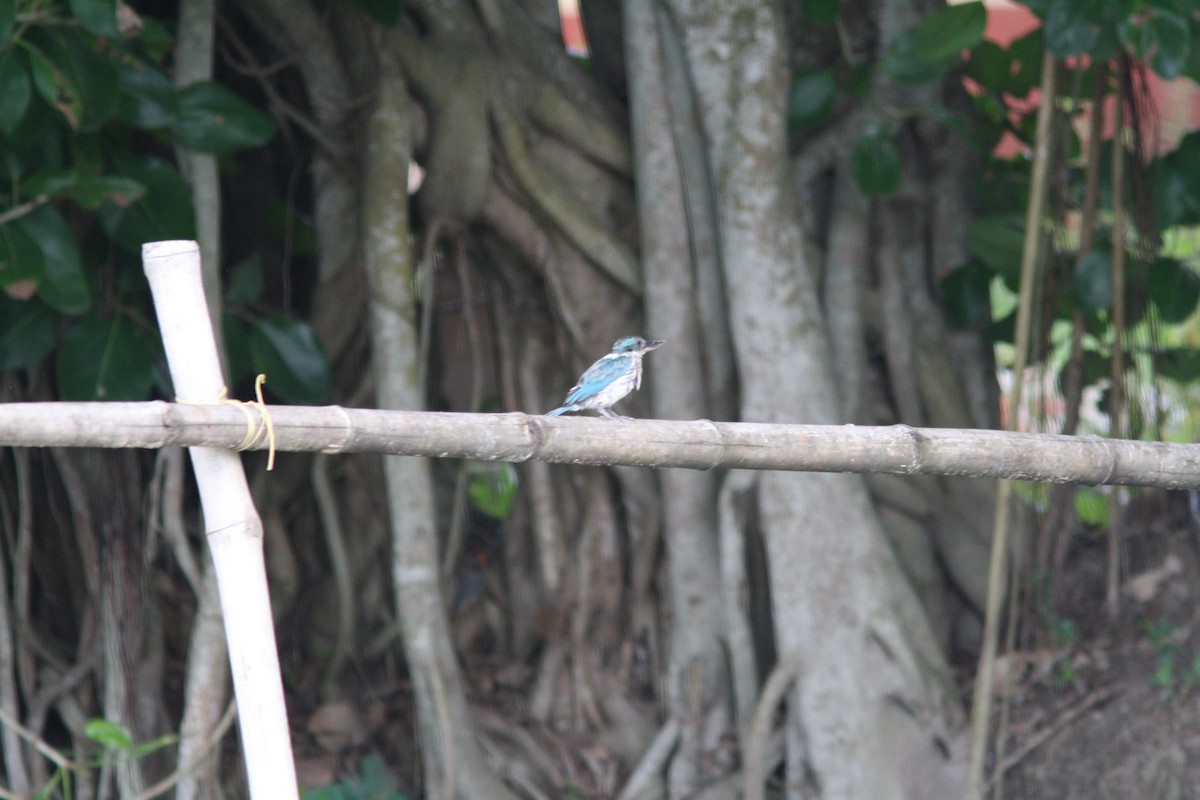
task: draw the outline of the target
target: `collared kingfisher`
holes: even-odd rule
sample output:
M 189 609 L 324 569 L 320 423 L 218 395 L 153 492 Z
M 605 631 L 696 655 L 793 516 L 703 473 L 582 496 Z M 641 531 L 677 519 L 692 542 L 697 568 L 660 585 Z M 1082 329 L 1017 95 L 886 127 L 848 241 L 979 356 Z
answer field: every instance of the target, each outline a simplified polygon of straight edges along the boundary
M 648 340 L 635 336 L 628 336 L 617 340 L 614 344 L 612 351 L 598 360 L 587 369 L 568 393 L 563 405 L 549 412 L 547 416 L 555 416 L 570 412 L 594 409 L 604 416 L 622 421 L 630 419 L 612 412 L 611 407 L 640 386 L 642 375 L 642 360 L 644 355 L 666 343 L 661 340 Z

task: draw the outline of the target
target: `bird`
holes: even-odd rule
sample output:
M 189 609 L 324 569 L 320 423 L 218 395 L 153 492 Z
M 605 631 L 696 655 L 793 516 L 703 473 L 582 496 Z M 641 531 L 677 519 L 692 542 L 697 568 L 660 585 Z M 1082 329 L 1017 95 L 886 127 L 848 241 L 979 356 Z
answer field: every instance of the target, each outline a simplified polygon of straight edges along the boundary
M 608 418 L 624 421 L 631 419 L 612 412 L 611 407 L 640 386 L 642 375 L 642 359 L 645 354 L 663 345 L 664 340 L 647 340 L 637 336 L 627 336 L 617 340 L 610 352 L 599 359 L 586 370 L 568 393 L 563 405 L 549 412 L 547 416 L 557 416 L 565 413 L 593 409 Z

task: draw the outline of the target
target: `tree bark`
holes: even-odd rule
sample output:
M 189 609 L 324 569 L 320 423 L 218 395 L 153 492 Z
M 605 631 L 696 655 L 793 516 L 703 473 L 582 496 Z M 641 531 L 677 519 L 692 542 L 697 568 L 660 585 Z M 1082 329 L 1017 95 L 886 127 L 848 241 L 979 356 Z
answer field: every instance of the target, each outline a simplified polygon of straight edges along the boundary
M 393 577 L 408 669 L 413 682 L 427 797 L 443 800 L 482 798 L 505 800 L 514 797 L 485 764 L 451 640 L 440 587 L 437 528 L 429 461 L 417 458 L 387 457 L 384 466 L 388 505 L 391 513 Z M 377 105 L 368 123 L 364 176 L 363 248 L 370 290 L 372 363 L 380 407 L 417 410 L 424 406 L 424 388 L 418 384 L 419 327 L 413 277 L 414 265 L 409 244 L 407 178 L 412 145 L 409 91 L 395 56 L 396 39 L 380 35 L 380 75 Z
M 225 353 L 223 344 L 221 266 L 221 194 L 216 156 L 177 147 L 176 154 L 182 171 L 189 181 L 196 221 L 196 236 L 200 248 L 205 294 L 219 353 L 224 363 Z M 174 78 L 175 88 L 181 89 L 193 83 L 212 79 L 216 12 L 213 0 L 187 0 L 180 4 Z
M 956 726 L 961 718 L 947 667 L 920 605 L 898 571 L 861 478 L 835 475 L 796 476 L 773 472 L 761 476 L 756 497 L 769 560 L 779 662 L 795 672 L 795 683 L 788 697 L 788 736 L 802 743 L 803 763 L 793 754 L 787 766 L 788 796 L 903 798 L 917 796 L 904 780 L 915 758 L 936 764 L 935 741 L 943 725 Z M 783 120 L 789 79 L 782 8 L 778 2 L 725 4 L 681 1 L 670 3 L 688 37 L 688 60 L 701 96 L 714 174 L 733 333 L 742 382 L 742 419 L 774 423 L 800 415 L 812 423 L 837 420 L 836 391 L 812 267 L 805 260 L 797 211 L 785 181 L 788 154 Z M 945 762 L 939 767 L 954 785 L 953 768 Z M 936 797 L 925 782 L 920 796 Z
M 671 119 L 662 37 L 675 33 L 660 30 L 661 15 L 654 4 L 633 0 L 624 4 L 627 62 L 632 73 L 642 77 L 630 87 L 645 293 L 647 335 L 667 340 L 671 356 L 654 363 L 651 406 L 657 419 L 701 419 L 710 416 L 704 339 L 698 313 L 697 263 L 692 259 L 698 233 L 689 222 L 687 190 L 679 139 L 671 134 L 673 126 L 696 133 L 685 121 Z M 711 590 L 721 581 L 717 550 L 716 510 L 717 478 L 713 473 L 664 470 L 659 473 L 671 604 L 675 617 L 671 632 L 665 692 L 667 714 L 681 724 L 679 745 L 668 770 L 668 792 L 671 797 L 694 796 L 713 781 L 703 773 L 704 754 L 715 749 L 734 720 L 728 665 L 721 647 L 722 595 Z M 711 198 L 707 185 L 701 185 L 702 198 Z
M 332 362 L 343 352 L 360 326 L 361 310 L 366 303 L 364 277 L 358 262 L 360 243 L 351 233 L 359 223 L 362 199 L 358 187 L 361 166 L 358 160 L 358 131 L 352 124 L 356 94 L 362 89 L 356 85 L 348 63 L 356 52 L 363 61 L 371 58 L 362 45 L 371 40 L 358 28 L 366 24 L 360 14 L 336 13 L 338 25 L 330 27 L 313 5 L 282 0 L 251 0 L 243 8 L 258 30 L 288 59 L 293 59 L 300 70 L 316 133 L 312 155 L 313 213 L 318 281 L 311 318 L 315 330 Z M 355 40 L 338 42 L 338 32 L 351 39 L 350 31 Z

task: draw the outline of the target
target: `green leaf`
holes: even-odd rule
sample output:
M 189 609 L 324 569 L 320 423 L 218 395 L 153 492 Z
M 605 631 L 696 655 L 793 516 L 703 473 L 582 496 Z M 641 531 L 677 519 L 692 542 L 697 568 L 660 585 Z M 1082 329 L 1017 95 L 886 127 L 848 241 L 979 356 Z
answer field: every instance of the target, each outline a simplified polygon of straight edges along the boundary
M 27 41 L 23 41 L 22 45 L 29 63 L 31 79 L 34 87 L 40 96 L 48 103 L 53 105 L 55 100 L 57 91 L 55 82 L 54 67 L 39 49 Z
M 853 175 L 858 186 L 865 194 L 887 196 L 893 193 L 899 185 L 901 174 L 901 160 L 890 133 L 882 130 L 873 130 L 861 137 L 854 148 L 851 164 Z
M 140 17 L 141 27 L 137 34 L 137 47 L 141 54 L 152 63 L 162 63 L 168 60 L 174 51 L 175 44 L 174 31 L 174 23 L 165 18 L 161 20 L 143 13 Z
M 82 174 L 73 169 L 60 169 L 40 172 L 26 180 L 23 185 L 23 195 L 30 197 L 45 195 L 69 197 L 88 209 L 98 208 L 105 199 L 111 199 L 120 204 L 127 204 L 135 201 L 145 194 L 145 187 L 136 181 L 122 176 Z
M 0 291 L 0 370 L 25 368 L 33 365 L 51 351 L 56 343 L 59 316 L 36 297 L 23 301 L 14 299 Z
M 150 336 L 138 331 L 129 317 L 123 315 L 109 318 L 86 317 L 68 331 L 58 352 L 57 369 L 59 392 L 63 399 L 71 401 L 141 401 L 148 398 L 154 378 L 154 354 Z
M 117 0 L 69 0 L 69 5 L 73 14 L 83 25 L 88 30 L 100 36 L 118 39 L 123 38 L 117 26 Z
M 1148 167 L 1150 188 L 1154 211 L 1154 219 L 1160 231 L 1179 225 L 1195 225 L 1200 223 L 1200 197 L 1195 196 L 1197 189 L 1180 165 L 1186 163 L 1187 159 L 1178 157 L 1176 152 L 1154 159 Z
M 1094 58 L 1108 55 L 1100 47 L 1105 37 L 1103 3 L 1097 3 L 1093 0 L 1055 0 L 1049 6 L 1044 19 L 1044 32 L 1046 43 L 1054 55 L 1060 58 L 1089 52 Z M 1115 39 L 1115 31 L 1109 35 Z
M 842 0 L 802 0 L 801 6 L 803 15 L 810 21 L 820 24 L 832 24 L 836 22 L 841 10 Z
M 389 27 L 393 26 L 398 20 L 402 7 L 402 0 L 355 0 L 356 5 L 370 17 L 380 24 Z
M 1107 381 L 1112 373 L 1110 357 L 1092 349 L 1085 349 L 1083 362 L 1084 366 L 1084 386 L 1090 386 Z M 1095 408 L 1103 413 L 1108 409 L 1107 388 L 1105 388 L 1096 401 Z M 1094 320 L 1090 323 L 1085 319 L 1085 326 L 1094 325 L 1096 327 L 1086 327 L 1084 329 L 1097 330 L 1102 328 Z
M 793 78 L 788 97 L 787 120 L 789 132 L 796 132 L 813 126 L 823 121 L 833 107 L 837 89 L 831 70 L 820 68 L 811 68 L 797 71 Z
M 388 790 L 388 773 L 382 758 L 375 754 L 371 754 L 363 759 L 360 765 L 361 778 L 363 787 L 374 793 L 382 793 Z
M 195 237 L 195 223 L 190 191 L 179 173 L 166 162 L 148 156 L 133 156 L 114 165 L 113 173 L 145 187 L 145 195 L 135 202 L 129 203 L 122 200 L 107 199 L 100 205 L 99 216 L 102 228 L 121 248 L 132 254 L 140 254 L 142 243 L 172 239 L 191 239 Z
M 994 92 L 1001 92 L 1007 89 L 1012 73 L 1013 59 L 1009 51 L 990 41 L 983 41 L 972 50 L 968 61 L 966 74 L 979 85 Z
M 149 65 L 140 63 L 121 67 L 118 72 L 121 95 L 118 106 L 118 114 L 121 120 L 134 127 L 145 129 L 158 129 L 170 127 L 178 120 L 178 102 L 175 89 L 165 74 Z
M 72 169 L 52 169 L 38 172 L 28 177 L 22 185 L 22 194 L 26 197 L 33 198 L 43 195 L 48 195 L 54 197 L 65 195 L 75 184 L 78 179 L 78 173 Z
M 1188 385 L 1193 384 L 1200 379 L 1200 350 L 1193 348 L 1181 347 L 1179 348 L 1169 348 L 1159 353 L 1155 363 L 1158 373 L 1181 384 Z
M 967 231 L 967 249 L 984 264 L 1002 276 L 1015 278 L 1019 275 L 1024 242 L 1024 219 L 1021 215 L 1000 213 L 977 218 L 970 225 Z
M 32 96 L 32 89 L 29 76 L 25 68 L 14 55 L 13 49 L 9 49 L 0 56 L 0 128 L 10 134 L 24 116 Z
M 246 305 L 256 302 L 261 295 L 264 288 L 263 272 L 260 258 L 255 254 L 235 264 L 230 268 L 225 290 L 225 301 L 231 305 Z
M 1078 519 L 1085 524 L 1100 527 L 1107 527 L 1109 520 L 1109 508 L 1110 502 L 1108 496 L 1095 489 L 1088 487 L 1078 487 L 1075 496 L 1075 508 Z
M 315 230 L 310 216 L 298 213 L 294 203 L 281 198 L 268 204 L 262 216 L 261 224 L 265 233 L 272 233 L 289 241 L 292 254 L 297 255 L 310 255 L 315 253 Z
M 1192 270 L 1176 259 L 1161 256 L 1147 267 L 1145 287 L 1146 295 L 1158 308 L 1160 318 L 1163 322 L 1174 324 L 1182 323 L 1195 311 L 1200 300 L 1200 279 Z
M 35 287 L 41 284 L 44 276 L 44 258 L 38 245 L 22 226 L 14 222 L 0 226 L 0 288 L 11 288 L 22 282 L 31 282 Z
M 1200 47 L 1190 47 L 1187 61 L 1184 66 L 1182 75 L 1189 78 L 1194 82 L 1200 82 Z
M 959 57 L 963 51 L 971 49 L 982 41 L 987 22 L 987 11 L 980 0 L 945 7 L 931 15 L 926 21 L 916 28 L 913 44 L 914 52 L 931 61 L 937 61 Z
M 1180 222 L 1194 216 L 1200 216 L 1200 131 L 1192 131 L 1184 136 L 1176 149 L 1165 158 L 1165 169 L 1170 173 L 1176 173 L 1183 184 L 1183 198 L 1188 214 L 1180 214 Z
M 949 273 L 941 279 L 939 287 L 943 308 L 950 323 L 958 328 L 967 329 L 990 317 L 991 299 L 990 287 L 992 275 L 979 261 L 972 259 Z
M 1013 65 L 1007 90 L 1012 96 L 1020 98 L 1025 97 L 1033 87 L 1039 85 L 1044 46 L 1043 28 L 1039 28 L 1011 43 L 1008 48 Z
M 323 787 L 303 790 L 301 800 L 410 800 L 410 796 L 396 789 L 390 788 L 391 778 L 382 758 L 374 753 L 362 759 L 358 774 L 352 774 L 335 783 Z M 566 797 L 575 798 L 578 794 L 568 793 Z
M 99 53 L 88 37 L 78 30 L 67 28 L 43 29 L 43 35 L 36 37 L 42 52 L 55 67 L 55 84 L 58 95 L 57 101 L 50 101 L 66 116 L 73 127 L 83 131 L 94 131 L 115 114 L 120 93 L 116 69 L 113 62 Z
M 1146 24 L 1142 26 L 1140 43 L 1143 56 L 1148 56 L 1151 67 L 1162 78 L 1170 80 L 1180 75 L 1188 61 L 1191 33 L 1186 20 L 1163 9 L 1156 9 Z
M 868 61 L 863 62 L 853 66 L 843 77 L 841 88 L 844 93 L 854 98 L 863 99 L 869 95 L 873 86 L 874 72 L 874 65 Z
M 1142 56 L 1141 45 L 1142 24 L 1145 18 L 1141 15 L 1134 15 L 1126 18 L 1118 22 L 1117 27 L 1118 40 L 1121 46 L 1140 57 Z
M 310 326 L 305 322 L 282 316 L 267 316 L 253 321 L 250 337 L 250 350 L 255 372 L 267 374 L 266 388 L 290 404 L 317 404 L 328 402 L 332 381 L 328 362 Z
M 891 41 L 884 63 L 884 70 L 897 82 L 911 84 L 923 83 L 937 79 L 958 62 L 964 52 L 981 43 L 988 15 L 981 1 L 970 2 L 948 6 L 934 13 L 920 25 L 902 32 Z
M 138 743 L 130 750 L 130 757 L 134 759 L 140 759 L 159 750 L 178 744 L 179 738 L 176 734 L 166 734 L 148 741 Z
M 44 277 L 39 290 L 40 297 L 49 305 L 64 314 L 82 314 L 90 309 L 92 301 L 90 289 L 73 235 L 65 220 L 53 206 L 44 205 L 17 221 L 36 243 L 44 258 Z
M 512 465 L 505 462 L 494 462 L 473 467 L 468 477 L 467 494 L 473 506 L 486 515 L 498 520 L 507 519 L 510 514 L 517 487 L 517 475 Z
M 1076 262 L 1073 270 L 1072 298 L 1081 309 L 1092 311 L 1111 307 L 1113 298 L 1112 289 L 1112 263 L 1107 249 L 1093 249 L 1085 256 Z
M 222 321 L 223 342 L 229 374 L 230 386 L 237 386 L 254 376 L 247 331 L 245 327 L 233 314 L 224 314 Z
M 262 146 L 274 136 L 275 124 L 271 117 L 257 109 L 222 85 L 206 81 L 192 84 L 178 92 L 179 115 L 173 126 L 173 132 L 181 145 L 200 152 L 221 153 Z
M 94 718 L 86 721 L 84 735 L 106 748 L 121 750 L 127 750 L 133 747 L 134 742 L 129 730 L 119 723 L 100 718 Z
M 67 192 L 67 196 L 75 200 L 81 207 L 91 210 L 99 208 L 105 200 L 111 200 L 118 204 L 130 204 L 142 198 L 146 193 L 146 187 L 139 182 L 128 177 L 115 175 L 98 175 L 87 174 L 79 176 Z
M 34 87 L 45 102 L 64 116 L 71 127 L 78 129 L 83 111 L 82 97 L 78 89 L 70 80 L 65 72 L 59 68 L 39 49 L 30 42 L 22 42 L 27 50 Z
M 890 78 L 898 83 L 913 85 L 932 82 L 944 76 L 956 62 L 958 57 L 954 56 L 938 60 L 929 58 L 916 47 L 916 31 L 908 30 L 897 35 L 882 62 L 883 70 Z
M 987 340 L 993 343 L 1013 343 L 1015 340 L 1015 319 L 1016 315 L 1015 310 L 999 320 L 995 320 L 986 328 L 985 333 Z
M 971 99 L 980 122 L 988 125 L 993 140 L 998 140 L 1000 135 L 1007 129 L 1008 107 L 1002 100 L 1002 95 L 996 92 L 990 91 L 971 96 Z M 984 152 L 991 151 L 988 147 Z
M 9 39 L 15 26 L 16 18 L 16 0 L 0 0 L 0 44 L 6 43 Z

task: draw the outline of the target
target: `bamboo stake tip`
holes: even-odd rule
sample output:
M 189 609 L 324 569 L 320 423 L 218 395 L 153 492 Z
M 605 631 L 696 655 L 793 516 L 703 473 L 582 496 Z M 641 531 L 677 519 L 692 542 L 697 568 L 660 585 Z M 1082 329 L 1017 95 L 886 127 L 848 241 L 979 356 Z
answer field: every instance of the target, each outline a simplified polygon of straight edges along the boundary
M 142 249 L 142 256 L 144 260 L 178 256 L 198 252 L 198 243 L 193 240 L 166 240 L 162 241 L 144 243 Z

